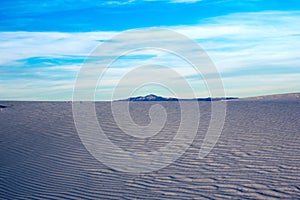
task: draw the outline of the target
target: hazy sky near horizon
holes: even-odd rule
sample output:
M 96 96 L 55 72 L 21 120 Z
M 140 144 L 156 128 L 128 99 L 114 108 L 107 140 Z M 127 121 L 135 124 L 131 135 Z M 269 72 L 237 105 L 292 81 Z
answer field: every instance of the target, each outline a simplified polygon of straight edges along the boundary
M 116 35 L 129 29 L 158 27 L 172 30 L 185 35 L 198 43 L 207 53 L 213 61 L 221 76 L 227 96 L 236 96 L 240 97 L 279 93 L 300 92 L 300 2 L 296 0 L 194 0 L 129 0 L 121 1 L 79 0 L 75 1 L 65 0 L 40 1 L 36 0 L 5 0 L 0 2 L 0 100 L 71 100 L 74 84 L 78 73 L 85 60 L 96 47 Z M 194 70 L 181 60 L 165 52 L 154 50 L 148 50 L 141 52 L 137 52 L 119 59 L 106 73 L 96 91 L 96 100 L 109 100 L 116 85 L 121 78 L 136 66 L 152 63 L 168 66 L 172 68 L 188 81 L 197 96 L 202 97 L 209 95 L 204 82 Z M 133 95 L 144 95 L 148 93 L 154 93 L 167 96 L 173 96 L 170 92 L 156 84 L 137 89 Z M 163 75 L 163 68 L 155 67 L 146 70 L 137 75 L 140 80 L 151 75 L 156 76 L 159 71 Z M 165 76 L 172 86 L 178 87 L 177 76 Z M 134 78 L 127 81 L 122 87 L 136 89 Z M 191 96 L 183 90 L 176 96 L 187 98 Z M 174 42 L 174 46 L 180 45 Z

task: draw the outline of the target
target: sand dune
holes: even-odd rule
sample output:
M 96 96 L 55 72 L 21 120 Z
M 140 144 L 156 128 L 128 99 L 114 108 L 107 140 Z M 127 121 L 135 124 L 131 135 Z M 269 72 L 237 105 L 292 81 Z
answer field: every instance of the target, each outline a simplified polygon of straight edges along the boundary
M 55 102 L 2 102 L 1 105 L 13 105 L 0 111 L 0 150 L 1 154 L 0 169 L 0 199 L 171 199 L 273 199 L 277 198 L 290 199 L 300 199 L 300 101 L 228 101 L 227 114 L 224 130 L 217 144 L 207 157 L 203 159 L 196 159 L 209 122 L 210 112 L 210 102 L 199 102 L 201 118 L 198 134 L 192 145 L 185 154 L 172 164 L 165 168 L 158 171 L 142 175 L 133 175 L 116 171 L 107 167 L 90 155 L 81 142 L 75 128 L 72 116 L 71 103 Z M 107 132 L 110 139 L 121 147 L 130 150 L 138 150 L 146 152 L 165 144 L 174 136 L 180 120 L 178 102 L 160 102 L 166 107 L 170 117 L 161 133 L 164 137 L 155 137 L 149 140 L 136 140 L 123 134 L 113 121 L 109 103 L 97 103 L 96 108 L 100 123 Z M 147 102 L 136 102 L 132 107 L 132 118 L 139 124 L 149 124 L 149 119 L 145 114 L 151 103 Z
M 286 94 L 280 94 L 268 95 L 262 96 L 250 97 L 239 99 L 240 100 L 269 100 L 267 101 L 273 100 L 290 101 L 300 101 L 300 93 L 288 93 Z

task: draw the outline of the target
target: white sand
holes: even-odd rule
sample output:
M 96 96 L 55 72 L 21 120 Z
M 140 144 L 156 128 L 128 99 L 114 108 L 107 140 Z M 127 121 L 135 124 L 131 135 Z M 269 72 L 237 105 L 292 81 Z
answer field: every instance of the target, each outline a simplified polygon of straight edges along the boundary
M 235 199 L 300 199 L 300 101 L 236 101 L 228 102 L 228 113 L 223 132 L 216 146 L 208 156 L 201 160 L 196 158 L 207 126 L 209 117 L 209 103 L 200 101 L 201 123 L 196 140 L 186 153 L 174 163 L 164 169 L 148 174 L 136 176 L 116 171 L 105 166 L 91 156 L 83 146 L 75 130 L 70 103 L 24 102 L 1 102 L 14 106 L 2 109 L 0 113 L 0 199 L 142 199 L 222 199 L 226 198 Z M 178 126 L 179 114 L 179 109 L 176 102 L 162 102 L 171 114 L 161 134 L 164 134 L 163 140 L 159 137 L 155 137 L 149 140 L 136 140 L 123 134 L 113 122 L 108 103 L 97 103 L 97 108 L 99 119 L 105 130 L 109 132 L 108 137 L 121 147 L 128 150 L 150 151 L 167 143 L 174 135 Z M 132 115 L 138 124 L 149 124 L 149 118 L 141 113 L 146 113 L 149 102 L 137 102 L 132 108 Z

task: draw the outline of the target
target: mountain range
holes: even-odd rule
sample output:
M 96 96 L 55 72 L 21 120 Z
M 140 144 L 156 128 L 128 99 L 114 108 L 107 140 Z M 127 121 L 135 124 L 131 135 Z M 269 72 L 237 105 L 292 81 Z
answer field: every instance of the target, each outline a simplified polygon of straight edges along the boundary
M 118 100 L 119 101 L 180 101 L 217 101 L 232 100 L 257 101 L 257 100 L 264 101 L 278 101 L 282 100 L 289 101 L 299 101 L 300 99 L 300 93 L 288 93 L 284 94 L 277 94 L 260 96 L 252 97 L 239 98 L 235 97 L 216 97 L 196 98 L 188 99 L 182 98 L 182 99 L 171 97 L 164 97 L 153 94 L 151 94 L 144 96 L 131 97 L 126 99 Z
M 148 94 L 150 95 L 143 96 L 131 97 L 127 99 L 119 100 L 120 101 L 177 101 L 181 100 L 188 101 L 215 101 L 228 100 L 237 99 L 239 98 L 233 97 L 220 97 L 214 98 L 210 97 L 204 98 L 184 99 L 180 99 L 171 97 L 166 97 L 158 96 L 154 94 Z

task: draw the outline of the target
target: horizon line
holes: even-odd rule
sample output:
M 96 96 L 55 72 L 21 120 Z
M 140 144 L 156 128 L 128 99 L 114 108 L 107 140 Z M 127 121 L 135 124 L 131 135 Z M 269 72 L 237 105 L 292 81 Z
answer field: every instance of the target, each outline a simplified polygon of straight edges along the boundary
M 299 94 L 300 94 L 300 90 L 299 92 L 280 93 L 269 94 L 265 95 L 252 96 L 242 97 L 226 96 L 220 97 L 203 97 L 187 98 L 183 98 L 169 97 L 161 96 L 151 93 L 144 96 L 140 95 L 141 96 L 135 96 L 127 97 L 127 99 L 106 100 L 92 100 L 94 101 L 86 100 L 81 100 L 73 101 L 72 99 L 70 100 L 15 100 L 11 99 L 3 100 L 0 99 L 0 102 L 107 102 L 126 101 L 130 101 L 129 98 L 145 97 L 149 95 L 154 95 L 158 97 L 169 98 L 174 98 L 180 101 L 190 100 L 205 99 L 212 98 L 210 99 L 226 98 L 243 99 L 259 97 L 273 96 L 280 95 Z

